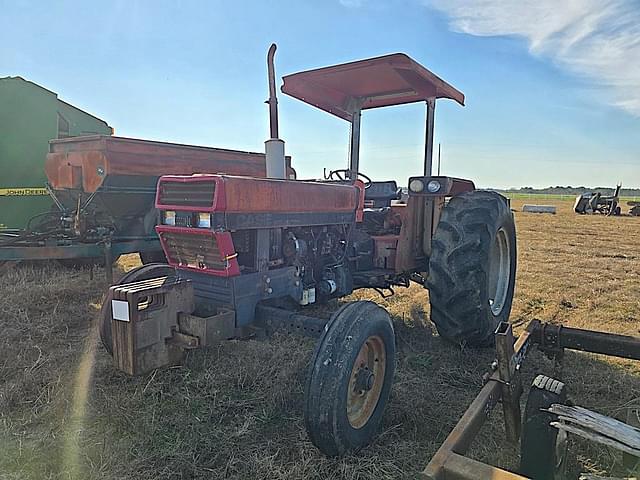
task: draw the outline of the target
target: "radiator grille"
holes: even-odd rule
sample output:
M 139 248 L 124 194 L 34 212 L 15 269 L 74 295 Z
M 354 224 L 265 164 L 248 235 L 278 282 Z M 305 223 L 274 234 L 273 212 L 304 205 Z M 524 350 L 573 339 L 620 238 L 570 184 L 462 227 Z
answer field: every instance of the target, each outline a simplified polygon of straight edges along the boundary
M 226 263 L 221 259 L 221 255 L 216 238 L 213 234 L 209 235 L 194 234 L 179 232 L 165 232 L 159 233 L 167 250 L 167 254 L 169 262 L 178 266 L 188 267 L 206 270 L 216 270 L 220 271 L 225 269 Z
M 197 227 L 197 213 L 179 211 L 175 213 L 175 226 L 180 227 L 185 227 L 189 228 L 193 227 Z
M 158 201 L 160 205 L 190 206 L 197 207 L 211 207 L 213 204 L 213 200 L 215 189 L 215 182 L 211 180 L 209 181 L 187 182 L 178 182 L 164 181 L 160 182 L 159 189 Z

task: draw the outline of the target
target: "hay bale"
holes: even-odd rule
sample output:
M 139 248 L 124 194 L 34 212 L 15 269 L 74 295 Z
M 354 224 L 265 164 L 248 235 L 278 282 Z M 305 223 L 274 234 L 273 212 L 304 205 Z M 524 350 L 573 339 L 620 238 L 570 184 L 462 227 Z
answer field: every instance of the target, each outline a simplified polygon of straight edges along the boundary
M 552 205 L 539 205 L 525 204 L 522 208 L 522 212 L 539 213 L 545 213 L 556 214 L 556 207 Z

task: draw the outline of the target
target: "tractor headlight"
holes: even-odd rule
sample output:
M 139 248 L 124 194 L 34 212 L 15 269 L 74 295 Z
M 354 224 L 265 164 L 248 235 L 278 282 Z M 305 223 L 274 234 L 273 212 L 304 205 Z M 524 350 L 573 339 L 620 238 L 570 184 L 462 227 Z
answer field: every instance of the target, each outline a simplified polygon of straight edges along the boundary
M 432 181 L 428 182 L 427 187 L 428 192 L 433 193 L 434 193 L 438 192 L 441 188 L 441 183 L 437 180 L 430 180 Z
M 165 225 L 175 226 L 176 215 L 176 211 L 164 211 L 162 214 L 162 223 Z
M 419 193 L 423 191 L 424 189 L 424 184 L 422 180 L 418 179 L 413 179 L 409 184 L 409 188 L 411 192 Z
M 211 217 L 210 213 L 206 212 L 201 212 L 199 213 L 198 214 L 198 227 L 201 228 L 210 228 L 211 226 Z

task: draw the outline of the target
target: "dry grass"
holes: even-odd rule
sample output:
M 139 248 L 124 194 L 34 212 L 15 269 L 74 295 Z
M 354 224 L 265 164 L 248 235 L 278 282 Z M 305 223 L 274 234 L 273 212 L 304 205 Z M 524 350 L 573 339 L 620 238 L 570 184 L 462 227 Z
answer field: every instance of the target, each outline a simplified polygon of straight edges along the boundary
M 392 397 L 385 416 L 383 432 L 373 445 L 356 455 L 337 460 L 324 458 L 307 440 L 301 417 L 305 369 L 312 342 L 286 336 L 267 341 L 228 342 L 207 351 L 192 352 L 183 367 L 160 370 L 142 378 L 130 378 L 113 370 L 105 350 L 95 346 L 94 314 L 105 286 L 100 273 L 91 281 L 87 272 L 73 272 L 52 267 L 21 267 L 1 273 L 0 281 L 0 479 L 49 478 L 221 478 L 318 479 L 415 478 L 479 390 L 482 375 L 494 356 L 490 350 L 459 350 L 441 341 L 426 319 L 428 308 L 426 292 L 415 286 L 382 303 L 394 316 L 398 341 L 398 367 Z M 560 202 L 558 216 L 517 213 L 520 268 L 512 320 L 520 327 L 532 318 L 633 335 L 638 331 L 640 311 L 640 250 L 637 243 L 640 219 L 573 215 L 569 204 Z M 640 406 L 640 368 L 631 362 L 581 354 L 568 354 L 563 376 L 578 403 L 619 417 L 629 405 Z M 496 412 L 472 448 L 473 457 L 509 468 L 517 468 L 517 449 L 505 443 L 500 413 Z M 579 454 L 572 468 L 597 472 L 619 470 L 620 456 L 608 450 L 582 443 L 574 448 Z M 528 384 L 535 372 L 553 373 L 553 364 L 534 352 L 525 367 L 525 380 Z M 356 296 L 375 299 L 376 295 L 366 292 Z M 122 264 L 126 270 L 136 262 L 129 259 Z

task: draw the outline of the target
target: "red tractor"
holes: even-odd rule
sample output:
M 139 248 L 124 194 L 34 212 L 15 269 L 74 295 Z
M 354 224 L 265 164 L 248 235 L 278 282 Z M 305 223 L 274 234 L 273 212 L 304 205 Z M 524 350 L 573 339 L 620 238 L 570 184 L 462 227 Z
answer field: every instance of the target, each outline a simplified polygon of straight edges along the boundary
M 347 121 L 351 128 L 349 163 L 347 169 L 331 171 L 323 182 L 285 179 L 284 142 L 278 138 L 276 87 L 273 63 L 275 44 L 268 54 L 270 95 L 271 139 L 266 142 L 267 178 L 210 174 L 162 177 L 158 182 L 156 200 L 161 224 L 156 227 L 168 264 L 146 265 L 127 274 L 119 284 L 111 287 L 103 307 L 101 337 L 117 368 L 133 375 L 180 361 L 185 350 L 247 335 L 256 330 L 297 332 L 319 338 L 308 371 L 304 412 L 306 428 L 313 443 L 327 455 L 339 455 L 365 446 L 377 431 L 391 389 L 395 362 L 394 326 L 386 310 L 371 301 L 347 301 L 326 321 L 307 314 L 304 307 L 349 295 L 357 289 L 372 288 L 385 295 L 416 282 L 429 290 L 431 317 L 442 337 L 456 344 L 492 346 L 496 326 L 510 316 L 516 269 L 516 244 L 514 222 L 508 200 L 495 192 L 476 190 L 471 180 L 431 175 L 435 105 L 438 98 L 450 98 L 463 105 L 464 95 L 404 54 L 393 54 L 284 76 L 283 92 Z M 359 151 L 362 110 L 425 101 L 427 110 L 424 172 L 408 179 L 408 200 L 399 203 L 402 191 L 394 180 L 374 181 L 360 171 Z

